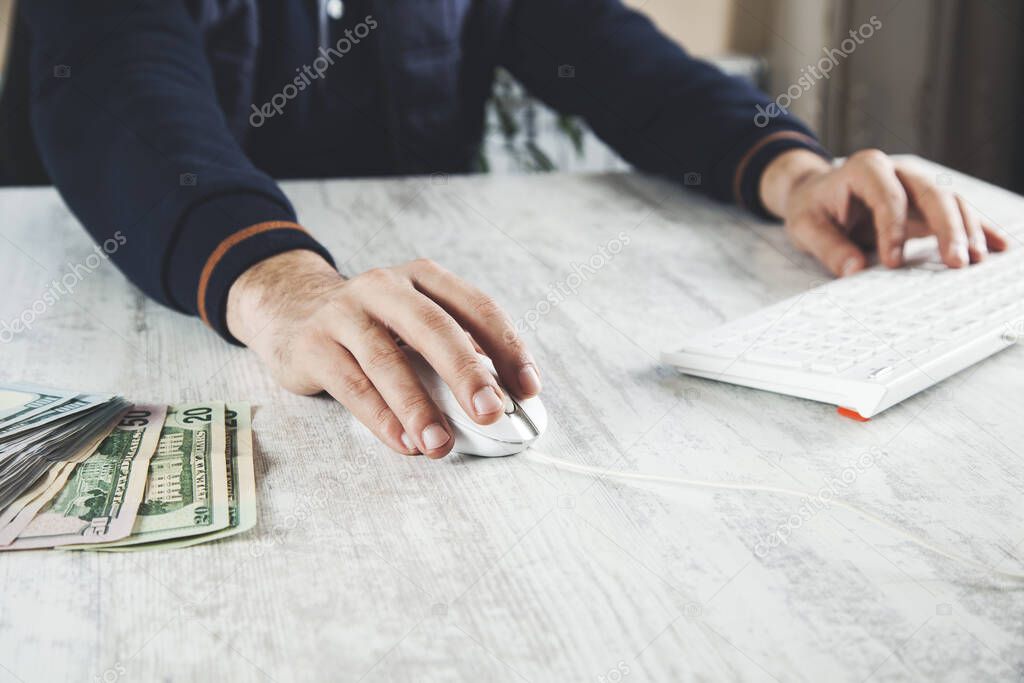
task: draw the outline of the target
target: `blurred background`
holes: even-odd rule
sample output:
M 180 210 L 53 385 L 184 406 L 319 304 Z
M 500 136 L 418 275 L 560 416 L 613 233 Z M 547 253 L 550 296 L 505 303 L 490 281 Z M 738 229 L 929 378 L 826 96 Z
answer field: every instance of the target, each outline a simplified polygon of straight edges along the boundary
M 1014 190 L 1024 192 L 1024 142 L 1018 122 L 1024 118 L 1024 3 L 1020 0 L 624 0 L 649 16 L 665 31 L 693 53 L 713 61 L 728 72 L 753 81 L 810 124 L 833 153 L 841 156 L 862 147 L 879 147 L 891 153 L 914 153 Z M 591 135 L 582 122 L 558 116 L 527 96 L 507 74 L 499 76 L 481 166 L 493 173 L 552 170 L 598 171 L 623 169 L 627 166 Z M 0 29 L 8 30 L 12 0 L 0 0 Z

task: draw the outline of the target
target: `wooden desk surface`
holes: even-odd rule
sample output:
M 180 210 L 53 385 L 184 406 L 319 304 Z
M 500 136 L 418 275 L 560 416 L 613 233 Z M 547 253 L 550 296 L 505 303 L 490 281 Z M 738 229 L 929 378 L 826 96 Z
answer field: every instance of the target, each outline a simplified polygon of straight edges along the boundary
M 31 330 L 0 346 L 0 378 L 122 393 L 138 400 L 244 399 L 255 403 L 260 525 L 247 536 L 195 549 L 119 555 L 49 552 L 0 554 L 0 681 L 337 681 L 477 680 L 518 681 L 776 680 L 781 681 L 1018 680 L 1024 677 L 1024 589 L 964 570 L 844 511 L 829 507 L 801 516 L 802 501 L 769 496 L 632 486 L 548 469 L 521 459 L 405 458 L 388 453 L 336 403 L 293 396 L 275 387 L 252 354 L 225 344 L 197 323 L 148 301 L 106 262 L 39 314 Z M 806 289 L 825 277 L 813 262 L 790 248 L 779 230 L 642 176 L 549 176 L 286 183 L 300 214 L 350 272 L 428 255 L 494 294 L 513 316 L 529 321 L 528 339 L 543 370 L 551 426 L 540 447 L 558 457 L 604 466 L 821 491 L 855 468 L 840 496 L 973 557 L 1007 570 L 1024 565 L 1023 350 L 1018 345 L 863 424 L 840 418 L 829 406 L 681 376 L 661 365 L 657 355 L 689 334 Z M 50 189 L 0 191 L 0 321 L 16 318 L 74 265 L 85 263 L 94 246 Z M 952 173 L 941 176 L 998 225 L 1010 228 L 1024 201 Z M 765 552 L 757 544 L 782 527 L 791 529 L 787 542 Z

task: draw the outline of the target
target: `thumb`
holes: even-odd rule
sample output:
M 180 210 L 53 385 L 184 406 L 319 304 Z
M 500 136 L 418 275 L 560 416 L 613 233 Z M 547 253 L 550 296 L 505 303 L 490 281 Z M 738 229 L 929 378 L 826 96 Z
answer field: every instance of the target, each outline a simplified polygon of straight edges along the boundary
M 796 220 L 789 227 L 789 232 L 795 244 L 811 254 L 835 276 L 842 277 L 851 275 L 864 269 L 868 263 L 863 251 L 849 239 L 843 230 L 828 218 L 803 217 Z

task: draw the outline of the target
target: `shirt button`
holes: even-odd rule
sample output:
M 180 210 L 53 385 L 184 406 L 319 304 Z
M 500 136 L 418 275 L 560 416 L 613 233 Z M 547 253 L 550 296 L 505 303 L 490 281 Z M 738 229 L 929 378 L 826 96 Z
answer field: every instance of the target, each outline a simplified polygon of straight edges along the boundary
M 343 0 L 328 0 L 326 4 L 326 12 L 331 19 L 338 20 L 343 17 L 345 8 Z

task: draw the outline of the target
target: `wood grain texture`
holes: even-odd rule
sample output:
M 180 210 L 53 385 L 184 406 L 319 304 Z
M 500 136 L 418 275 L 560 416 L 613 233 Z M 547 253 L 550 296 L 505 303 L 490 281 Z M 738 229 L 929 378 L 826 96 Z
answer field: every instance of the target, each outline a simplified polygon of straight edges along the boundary
M 208 398 L 249 400 L 254 404 L 260 523 L 248 536 L 194 549 L 125 555 L 41 552 L 0 555 L 0 681 L 130 680 L 330 681 L 1019 680 L 1024 676 L 1024 590 L 962 569 L 841 510 L 823 509 L 792 530 L 788 542 L 759 557 L 754 547 L 798 511 L 802 502 L 765 496 L 630 486 L 544 468 L 523 459 L 403 458 L 390 453 L 340 407 L 326 399 L 296 397 L 277 388 L 250 353 L 224 344 L 200 324 L 145 299 L 106 261 L 1 350 L 0 379 L 118 392 L 139 400 L 172 402 Z M 347 273 L 427 255 L 494 294 L 513 316 L 529 322 L 528 340 L 541 366 L 552 424 L 540 447 L 552 455 L 597 465 L 821 490 L 868 452 L 875 457 L 840 493 L 892 521 L 1004 570 L 1024 565 L 1023 348 L 1012 348 L 863 424 L 843 419 L 829 406 L 682 376 L 661 365 L 657 355 L 690 334 L 806 289 L 826 277 L 811 260 L 790 248 L 779 230 L 650 178 L 627 175 L 488 177 L 285 183 L 304 223 L 323 239 Z M 0 190 L 0 321 L 17 317 L 73 264 L 84 262 L 93 246 L 52 190 Z M 997 225 L 1010 229 L 1024 206 L 1019 198 L 951 173 L 943 177 Z M 593 258 L 618 240 L 625 244 L 610 258 Z

